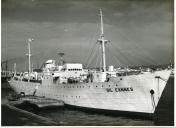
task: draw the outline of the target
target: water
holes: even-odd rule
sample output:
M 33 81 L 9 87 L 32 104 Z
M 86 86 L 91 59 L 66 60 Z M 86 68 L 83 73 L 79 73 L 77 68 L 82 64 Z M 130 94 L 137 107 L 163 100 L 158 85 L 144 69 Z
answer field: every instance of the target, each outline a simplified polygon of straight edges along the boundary
M 93 113 L 95 114 L 89 113 L 88 113 L 76 110 L 64 109 L 60 109 L 62 110 L 50 110 L 40 111 L 38 114 L 46 117 L 54 119 L 55 121 L 60 123 L 61 125 L 76 126 L 132 126 L 130 125 L 136 126 L 140 125 L 141 126 L 153 126 L 154 124 L 154 122 L 150 120 L 135 119 L 131 119 L 126 117 L 114 116 L 99 114 Z
M 158 106 L 157 109 L 154 120 L 145 119 L 145 118 L 142 119 L 134 117 L 119 116 L 103 115 L 105 114 L 90 113 L 71 109 L 65 108 L 44 109 L 37 112 L 38 115 L 49 118 L 61 125 L 64 126 L 157 126 L 161 125 L 166 126 L 173 126 L 174 124 L 174 78 L 172 77 L 171 76 L 164 91 Z M 5 98 L 5 96 L 12 90 L 8 89 L 2 89 L 2 103 Z M 10 113 L 9 116 L 11 116 Z M 3 119 L 3 114 L 2 117 Z

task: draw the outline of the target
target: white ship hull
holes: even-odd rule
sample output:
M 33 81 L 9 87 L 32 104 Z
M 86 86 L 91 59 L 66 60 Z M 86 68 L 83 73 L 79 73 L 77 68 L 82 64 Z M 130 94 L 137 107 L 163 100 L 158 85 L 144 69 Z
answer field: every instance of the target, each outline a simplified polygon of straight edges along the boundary
M 33 93 L 37 85 L 38 87 L 36 92 L 36 96 L 43 96 L 64 101 L 64 103 L 69 105 L 88 108 L 108 110 L 125 111 L 130 112 L 149 113 L 153 114 L 168 80 L 171 72 L 170 70 L 164 70 L 162 71 L 158 71 L 151 73 L 146 73 L 138 75 L 123 76 L 111 79 L 109 82 L 89 83 L 64 84 L 50 84 L 46 82 L 42 82 L 42 84 L 29 82 L 19 81 L 12 79 L 10 82 L 11 87 L 18 93 L 24 92 L 27 95 Z M 154 94 L 149 93 L 153 89 Z M 156 78 L 157 75 L 161 78 Z

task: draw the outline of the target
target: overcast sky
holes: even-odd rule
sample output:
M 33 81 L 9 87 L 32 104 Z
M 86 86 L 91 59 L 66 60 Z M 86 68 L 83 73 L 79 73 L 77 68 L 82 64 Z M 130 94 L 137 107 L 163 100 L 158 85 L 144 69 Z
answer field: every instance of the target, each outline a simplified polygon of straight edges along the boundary
M 27 58 L 25 55 L 27 52 L 27 39 L 30 37 L 35 39 L 31 44 L 33 57 L 32 58 L 32 63 L 36 66 L 38 62 L 40 66 L 45 61 L 49 59 L 55 59 L 59 60 L 58 52 L 64 52 L 65 54 L 64 58 L 68 62 L 77 62 L 92 66 L 98 65 L 97 58 L 98 58 L 98 45 L 96 41 L 99 37 L 99 24 L 100 20 L 99 13 L 99 8 L 103 9 L 105 38 L 111 41 L 110 43 L 106 45 L 107 59 L 107 65 L 137 65 L 162 64 L 169 63 L 170 60 L 173 61 L 174 48 L 173 35 L 173 0 L 2 0 L 2 22 L 1 27 L 2 31 L 1 40 L 1 57 L 2 61 L 6 60 L 10 60 L 9 64 L 12 68 L 12 63 L 17 62 L 17 68 L 24 69 L 27 64 Z M 90 50 L 94 57 L 87 59 L 90 54 Z M 95 47 L 95 50 L 91 49 Z

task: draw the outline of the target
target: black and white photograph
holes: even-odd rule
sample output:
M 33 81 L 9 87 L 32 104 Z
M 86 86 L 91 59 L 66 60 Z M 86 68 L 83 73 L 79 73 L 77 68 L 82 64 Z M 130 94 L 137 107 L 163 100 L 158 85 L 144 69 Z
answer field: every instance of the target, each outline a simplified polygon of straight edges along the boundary
M 174 23 L 174 0 L 1 0 L 1 126 L 104 126 L 134 126 L 168 126 L 174 127 Z

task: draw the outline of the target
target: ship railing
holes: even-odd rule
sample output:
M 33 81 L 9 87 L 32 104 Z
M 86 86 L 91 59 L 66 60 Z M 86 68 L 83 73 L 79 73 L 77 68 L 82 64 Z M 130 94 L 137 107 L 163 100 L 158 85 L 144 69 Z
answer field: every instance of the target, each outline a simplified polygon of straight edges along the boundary
M 5 70 L 1 71 L 1 77 L 12 77 L 14 73 L 11 71 L 3 71 Z

